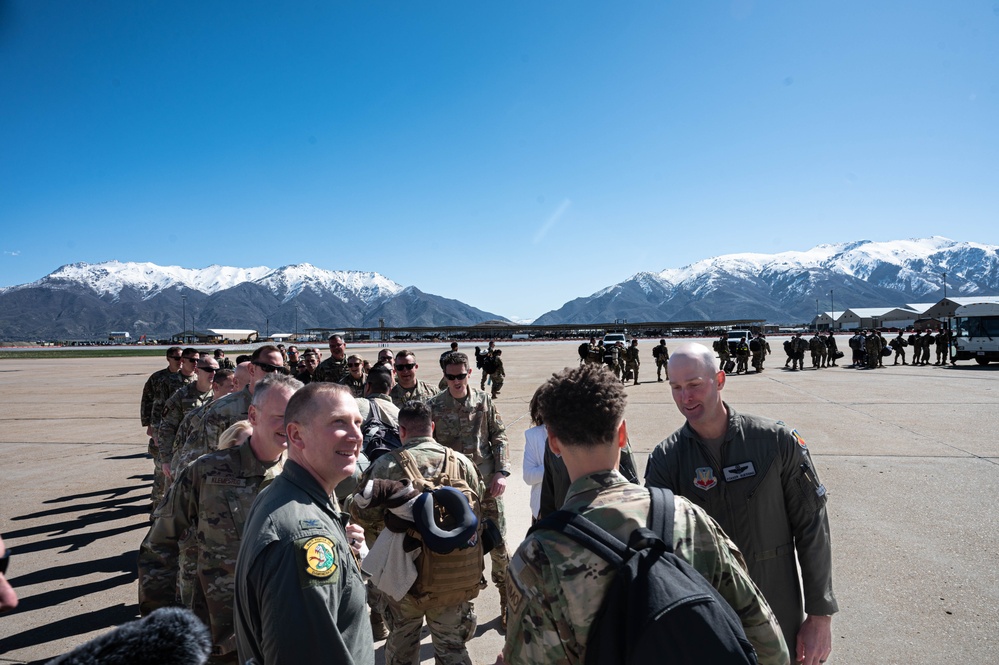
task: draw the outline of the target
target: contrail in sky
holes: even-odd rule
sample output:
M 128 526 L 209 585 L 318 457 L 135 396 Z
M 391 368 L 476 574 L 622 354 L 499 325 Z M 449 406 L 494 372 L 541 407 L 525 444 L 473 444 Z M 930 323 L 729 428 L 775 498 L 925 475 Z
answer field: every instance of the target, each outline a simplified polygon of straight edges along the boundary
M 559 220 L 571 205 L 570 199 L 565 199 L 556 210 L 541 226 L 536 233 L 533 240 L 533 244 L 537 244 L 541 242 L 550 230 Z

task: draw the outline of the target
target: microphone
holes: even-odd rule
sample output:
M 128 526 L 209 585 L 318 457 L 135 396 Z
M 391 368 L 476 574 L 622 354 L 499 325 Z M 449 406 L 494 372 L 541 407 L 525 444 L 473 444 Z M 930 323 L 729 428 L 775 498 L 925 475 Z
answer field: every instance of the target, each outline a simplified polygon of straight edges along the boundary
M 211 641 L 207 627 L 188 609 L 177 607 L 165 607 L 154 611 L 143 619 L 127 623 L 76 648 L 72 651 L 50 661 L 45 665 L 134 665 L 139 662 L 148 665 L 204 665 L 211 651 Z

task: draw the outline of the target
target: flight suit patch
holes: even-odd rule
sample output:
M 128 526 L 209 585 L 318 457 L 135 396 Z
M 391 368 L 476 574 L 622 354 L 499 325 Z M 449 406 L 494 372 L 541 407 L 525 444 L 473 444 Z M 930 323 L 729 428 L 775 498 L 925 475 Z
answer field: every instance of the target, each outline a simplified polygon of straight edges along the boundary
M 300 539 L 295 542 L 295 546 L 301 558 L 301 564 L 299 570 L 303 587 L 324 585 L 338 583 L 340 579 L 340 568 L 336 544 L 327 536 L 313 536 Z
M 723 468 L 723 475 L 726 482 L 731 482 L 746 478 L 752 477 L 756 475 L 755 467 L 752 461 L 748 461 Z
M 700 467 L 695 469 L 695 477 L 693 482 L 695 487 L 704 490 L 709 490 L 717 485 L 717 480 L 711 467 Z

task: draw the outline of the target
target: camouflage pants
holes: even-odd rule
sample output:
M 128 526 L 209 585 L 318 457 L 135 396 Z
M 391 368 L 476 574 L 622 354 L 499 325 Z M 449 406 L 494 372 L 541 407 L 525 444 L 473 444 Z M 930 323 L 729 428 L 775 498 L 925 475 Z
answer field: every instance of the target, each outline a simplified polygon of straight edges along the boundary
M 669 378 L 667 364 L 667 359 L 661 357 L 657 359 L 657 379 L 662 379 L 662 374 L 665 370 L 666 374 L 666 379 L 668 382 Z
M 167 485 L 166 478 L 163 472 L 158 452 L 158 447 L 155 441 L 151 438 L 148 445 L 147 451 L 153 458 L 154 467 L 153 480 L 151 494 L 152 511 L 160 504 L 166 491 Z
M 628 361 L 626 365 L 627 370 L 633 372 L 632 377 L 635 384 L 638 384 L 639 363 L 635 361 Z
M 504 377 L 496 376 L 494 375 L 492 378 L 492 385 L 491 396 L 494 398 L 498 396 L 501 390 L 504 383 Z
M 763 356 L 762 352 L 754 352 L 752 355 L 752 365 L 757 372 L 761 372 L 763 369 Z
M 491 578 L 504 594 L 507 569 L 510 561 L 510 557 L 506 544 L 506 528 L 505 515 L 502 498 L 488 496 L 481 503 L 482 515 L 484 519 L 490 519 L 497 525 L 503 538 L 503 543 L 493 548 L 489 555 L 492 562 Z
M 484 391 L 487 381 L 491 379 L 491 375 L 483 371 L 481 377 L 480 385 L 480 389 Z
M 723 372 L 725 370 L 725 366 L 731 357 L 729 353 L 722 353 L 724 354 L 719 354 L 719 358 L 720 368 Z
M 385 645 L 385 665 L 411 665 L 419 662 L 420 640 L 424 616 L 430 632 L 434 648 L 435 662 L 440 665 L 472 665 L 465 644 L 474 634 L 477 620 L 470 602 L 465 602 L 455 606 L 421 610 L 414 607 L 408 595 L 400 601 L 388 600 L 385 617 L 391 631 Z

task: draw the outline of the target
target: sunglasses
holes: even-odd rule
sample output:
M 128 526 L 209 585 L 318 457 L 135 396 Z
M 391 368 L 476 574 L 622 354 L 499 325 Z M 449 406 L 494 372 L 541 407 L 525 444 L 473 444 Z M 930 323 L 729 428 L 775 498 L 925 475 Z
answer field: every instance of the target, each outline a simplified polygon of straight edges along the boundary
M 8 548 L 3 555 L 4 556 L 0 556 L 0 574 L 6 575 L 10 556 L 10 551 Z
M 181 357 L 181 360 L 189 362 L 196 363 L 199 361 L 199 357 Z
M 283 366 L 278 366 L 263 362 L 257 361 L 252 361 L 252 364 L 260 368 L 263 372 L 269 373 L 278 372 L 284 374 L 289 374 L 289 369 Z
M 359 367 L 363 364 L 361 363 L 359 363 L 355 362 L 356 363 L 348 363 L 348 367 Z
M 395 364 L 395 369 L 399 371 L 410 371 L 416 367 L 416 363 L 407 363 L 405 364 Z
M 469 375 L 466 371 L 465 373 L 455 374 L 451 374 L 445 373 L 444 375 L 448 381 L 458 381 L 463 380 Z
M 218 371 L 218 368 L 216 368 L 208 366 L 198 366 L 197 369 L 203 371 L 210 373 L 214 373 Z
M 168 359 L 175 360 L 179 360 L 183 359 L 183 357 L 178 355 L 176 356 L 167 356 Z

